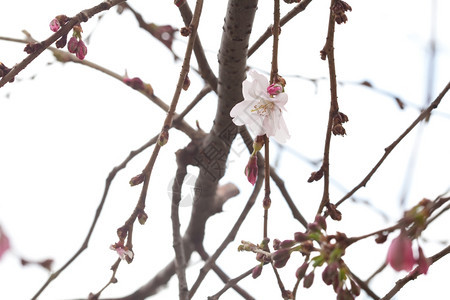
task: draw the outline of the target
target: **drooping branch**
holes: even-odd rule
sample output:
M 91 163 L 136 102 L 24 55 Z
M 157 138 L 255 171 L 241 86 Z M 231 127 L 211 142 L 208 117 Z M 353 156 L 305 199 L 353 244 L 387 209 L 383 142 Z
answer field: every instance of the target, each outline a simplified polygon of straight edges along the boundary
M 90 18 L 99 13 L 103 11 L 108 10 L 112 7 L 126 1 L 127 0 L 107 0 L 89 9 L 85 9 L 72 18 L 63 26 L 56 32 L 47 39 L 41 42 L 39 47 L 33 53 L 28 55 L 23 61 L 16 65 L 14 67 L 11 71 L 0 80 L 0 88 L 12 79 L 21 71 L 25 68 L 37 57 L 46 49 L 64 35 L 68 34 L 71 29 L 77 24 L 83 22 L 87 22 Z
M 450 89 L 450 81 L 444 88 L 435 100 L 428 106 L 426 110 L 422 111 L 422 112 L 411 124 L 392 144 L 385 148 L 385 152 L 383 155 L 370 172 L 365 176 L 363 180 L 350 191 L 341 199 L 335 204 L 338 206 L 343 203 L 346 199 L 350 198 L 353 194 L 361 188 L 365 186 L 373 175 L 378 169 L 389 155 L 395 148 L 416 126 L 418 124 L 428 116 L 433 110 L 437 108 L 443 98 Z

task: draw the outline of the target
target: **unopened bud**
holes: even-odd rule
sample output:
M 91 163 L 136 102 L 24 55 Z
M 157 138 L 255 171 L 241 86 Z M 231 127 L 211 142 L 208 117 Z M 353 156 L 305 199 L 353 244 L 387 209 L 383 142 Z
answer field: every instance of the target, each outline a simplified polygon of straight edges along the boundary
M 265 196 L 263 200 L 263 208 L 266 210 L 270 208 L 271 204 L 271 200 L 269 196 Z
M 137 175 L 130 179 L 129 183 L 131 186 L 135 186 L 140 184 L 145 181 L 145 176 L 142 172 L 141 174 Z
M 191 83 L 189 78 L 187 74 L 186 75 L 184 79 L 183 86 L 183 88 L 182 86 L 183 90 L 187 91 L 190 85 L 190 83 Z
M 262 265 L 259 265 L 255 267 L 254 268 L 252 271 L 252 277 L 255 279 L 260 276 L 261 273 L 263 268 Z
M 253 143 L 253 151 L 256 152 L 260 151 L 264 145 L 265 143 L 265 139 L 263 135 L 260 135 L 256 137 Z
M 304 280 L 303 284 L 304 288 L 310 288 L 312 285 L 314 281 L 314 271 L 310 272 L 305 278 L 304 276 Z
M 375 240 L 376 243 L 380 244 L 384 243 L 387 239 L 388 235 L 386 234 L 381 233 L 379 234 L 378 234 Z
M 290 248 L 296 244 L 296 241 L 294 240 L 285 240 L 281 242 L 280 245 L 281 248 Z
M 336 205 L 330 203 L 327 205 L 328 213 L 333 220 L 340 221 L 342 219 L 342 215 L 340 211 L 338 209 L 337 211 Z
M 350 279 L 351 289 L 351 293 L 355 296 L 359 296 L 360 294 L 360 288 L 356 283 L 354 280 Z
M 315 221 L 322 229 L 326 230 L 327 229 L 327 225 L 326 220 L 323 216 L 319 215 L 318 214 L 315 218 Z
M 299 242 L 300 243 L 304 242 L 305 241 L 309 240 L 309 239 L 308 235 L 302 232 L 296 232 L 295 234 L 294 232 L 294 237 L 295 241 Z
M 346 132 L 344 127 L 340 124 L 335 124 L 332 129 L 332 133 L 335 135 L 339 135 L 343 136 L 346 135 Z
M 180 29 L 180 34 L 185 37 L 189 36 L 191 33 L 191 29 L 188 27 L 184 27 Z
M 278 250 L 280 247 L 281 241 L 278 239 L 274 239 L 273 242 L 273 246 L 274 250 Z
M 305 262 L 297 269 L 296 273 L 296 277 L 300 280 L 305 276 L 307 268 L 308 268 L 309 264 Z
M 163 145 L 167 144 L 169 137 L 169 133 L 167 128 L 164 128 L 161 132 L 158 138 L 158 144 L 161 146 L 165 146 Z
M 148 215 L 143 211 L 141 212 L 139 212 L 138 216 L 138 220 L 141 225 L 144 225 L 146 222 L 148 218 Z

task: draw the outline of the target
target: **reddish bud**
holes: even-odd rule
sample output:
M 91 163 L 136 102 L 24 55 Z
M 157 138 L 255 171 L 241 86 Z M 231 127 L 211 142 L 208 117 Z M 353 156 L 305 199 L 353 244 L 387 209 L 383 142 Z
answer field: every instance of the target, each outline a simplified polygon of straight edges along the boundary
M 309 239 L 308 235 L 302 232 L 296 232 L 294 235 L 295 242 L 296 241 L 300 243 L 304 242 L 305 241 L 309 240 Z
M 308 180 L 306 180 L 310 183 L 314 181 L 318 181 L 323 177 L 324 173 L 322 167 L 317 171 L 313 172 L 312 172 Z
M 61 26 L 59 21 L 56 18 L 52 20 L 49 25 L 50 29 L 54 32 L 57 32 L 60 28 Z
M 141 174 L 137 175 L 130 179 L 129 183 L 131 186 L 135 186 L 140 184 L 145 181 L 145 176 L 142 172 Z
M 4 232 L 0 226 L 0 260 L 4 254 L 10 249 L 10 242 L 8 237 Z
M 65 47 L 67 43 L 67 34 L 64 35 L 55 43 L 56 47 L 60 49 Z
M 419 272 L 423 274 L 427 274 L 429 266 L 430 266 L 430 262 L 425 256 L 421 247 L 419 246 L 418 250 L 419 254 L 418 260 L 417 260 Z
M 280 247 L 281 241 L 278 239 L 274 239 L 273 242 L 273 246 L 274 250 L 278 250 Z
M 71 37 L 71 38 L 68 43 L 67 48 L 68 46 L 68 51 L 71 53 L 76 53 L 78 45 L 78 41 L 76 37 Z
M 263 208 L 266 210 L 270 208 L 271 204 L 271 198 L 269 196 L 265 196 L 263 200 Z
M 182 86 L 183 90 L 187 91 L 190 85 L 190 83 L 191 83 L 189 78 L 187 74 L 184 79 L 183 86 L 183 88 Z
M 37 51 L 42 48 L 42 44 L 37 42 L 33 42 L 35 43 L 28 43 L 24 49 L 24 50 L 27 54 L 31 54 L 36 52 Z
M 332 133 L 335 135 L 339 135 L 343 136 L 346 135 L 346 132 L 344 127 L 340 124 L 335 124 L 332 129 Z
M 359 286 L 358 286 L 354 280 L 350 279 L 351 288 L 351 292 L 354 296 L 358 296 L 360 295 L 360 291 L 361 291 Z
M 305 276 L 307 269 L 309 265 L 309 264 L 305 262 L 297 269 L 296 274 L 296 276 L 299 280 L 303 278 Z
M 330 203 L 327 205 L 328 213 L 333 220 L 340 221 L 342 219 L 342 215 L 340 211 L 338 209 L 337 211 L 336 205 Z
M 323 216 L 319 215 L 318 214 L 315 218 L 315 221 L 322 229 L 326 230 L 327 229 L 327 225 L 326 220 Z
M 283 87 L 282 85 L 278 83 L 276 83 L 269 85 L 267 88 L 267 93 L 272 96 L 278 95 L 279 94 L 283 92 Z
M 85 57 L 87 53 L 87 48 L 85 44 L 82 40 L 79 40 L 76 52 L 76 56 L 81 60 L 83 60 Z
M 252 277 L 255 279 L 260 276 L 261 272 L 262 274 L 262 269 L 263 269 L 262 265 L 259 265 L 255 267 L 254 268 L 252 271 Z
M 139 78 L 138 77 L 130 78 L 127 77 L 123 79 L 123 82 L 127 85 L 136 90 L 142 90 L 144 89 L 144 85 L 143 81 Z
M 380 244 L 384 243 L 387 239 L 388 235 L 386 234 L 381 233 L 379 234 L 378 234 L 375 240 L 376 243 Z
M 257 160 L 257 156 L 251 156 L 245 169 L 245 175 L 246 175 L 249 182 L 253 185 L 256 183 L 258 171 Z
M 281 248 L 290 248 L 296 244 L 296 241 L 294 240 L 285 240 L 281 242 L 280 245 Z
M 311 272 L 305 277 L 304 278 L 303 284 L 304 288 L 310 288 L 312 285 L 314 281 L 314 271 Z
M 322 280 L 323 280 L 325 284 L 330 285 L 332 284 L 335 277 L 338 276 L 338 268 L 337 263 L 333 263 L 326 266 L 322 273 Z
M 183 6 L 181 5 L 185 4 L 186 0 L 174 0 L 174 4 L 178 7 Z

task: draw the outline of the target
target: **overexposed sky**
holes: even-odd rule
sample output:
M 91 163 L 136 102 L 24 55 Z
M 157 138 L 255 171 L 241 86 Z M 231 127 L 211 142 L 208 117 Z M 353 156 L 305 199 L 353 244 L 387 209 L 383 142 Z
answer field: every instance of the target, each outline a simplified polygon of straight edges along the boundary
M 16 252 L 30 259 L 53 258 L 58 269 L 82 244 L 102 194 L 106 177 L 113 167 L 121 163 L 130 151 L 138 148 L 159 131 L 165 115 L 159 108 L 135 91 L 106 75 L 79 65 L 57 63 L 50 53 L 44 53 L 18 75 L 15 82 L 0 88 L 0 224 L 9 236 Z M 338 87 L 340 109 L 349 116 L 346 138 L 332 137 L 331 177 L 348 191 L 360 182 L 383 154 L 385 148 L 394 141 L 417 116 L 425 100 L 431 17 L 431 1 L 383 1 L 352 1 L 348 24 L 336 26 L 335 49 L 337 76 L 344 84 Z M 319 59 L 319 53 L 325 42 L 329 2 L 314 0 L 306 11 L 282 28 L 279 71 L 287 80 L 286 91 L 289 95 L 287 122 L 292 136 L 276 165 L 299 208 L 308 220 L 312 220 L 322 193 L 322 183 L 307 184 L 307 180 L 314 167 L 298 158 L 298 153 L 316 161 L 322 157 L 329 101 L 328 80 L 318 80 L 317 88 L 312 82 L 293 75 L 314 78 L 328 76 L 327 63 Z M 84 36 L 90 36 L 86 58 L 118 73 L 137 76 L 152 84 L 156 95 L 167 103 L 171 100 L 181 67 L 163 45 L 138 28 L 133 16 L 127 11 L 121 17 L 113 9 L 83 24 Z M 117 257 L 108 247 L 116 241 L 116 228 L 120 227 L 134 208 L 141 188 L 129 188 L 128 180 L 142 170 L 150 155 L 148 150 L 131 162 L 115 179 L 103 211 L 88 248 L 39 298 L 47 300 L 80 298 L 97 291 L 110 279 L 109 268 Z M 171 130 L 170 141 L 161 151 L 150 186 L 147 206 L 148 224 L 134 228 L 135 261 L 130 265 L 122 264 L 117 275 L 119 282 L 105 291 L 103 296 L 120 296 L 134 291 L 169 262 L 173 255 L 168 189 L 175 171 L 174 152 L 189 142 L 186 135 Z M 350 236 L 360 235 L 392 224 L 402 215 L 399 200 L 409 158 L 417 133 L 417 128 L 391 155 L 365 188 L 355 195 L 388 215 L 387 221 L 367 205 L 349 202 L 342 206 L 343 221 L 329 226 Z M 406 206 L 410 207 L 425 197 L 432 199 L 449 188 L 446 170 L 450 167 L 448 133 L 450 126 L 450 100 L 448 95 L 423 130 L 415 169 Z M 54 16 L 61 14 L 73 15 L 98 3 L 94 1 L 32 1 L 16 0 L 3 7 L 0 22 L 0 36 L 23 38 L 22 30 L 26 30 L 39 41 L 51 35 L 48 24 Z M 205 247 L 212 254 L 234 223 L 252 191 L 242 171 L 249 157 L 237 139 L 228 162 L 228 172 L 221 183 L 234 182 L 242 193 L 225 204 L 224 212 L 209 219 Z M 15 256 L 9 253 L 0 262 L 0 299 L 30 299 L 49 276 L 46 271 L 35 267 L 22 268 Z M 241 239 L 258 243 L 261 236 L 262 211 L 260 200 L 253 209 L 234 242 L 217 262 L 231 278 L 257 264 L 252 255 L 235 251 Z M 432 94 L 434 98 L 450 79 L 449 3 L 445 0 L 437 0 L 435 81 Z M 217 55 L 227 1 L 205 1 L 199 34 L 213 69 L 217 73 Z M 448 257 L 430 268 L 429 274 L 406 286 L 396 299 L 438 299 L 447 281 Z M 377 245 L 370 239 L 348 250 L 345 260 L 355 273 L 365 278 L 383 262 L 389 244 Z M 290 218 L 291 214 L 274 185 L 272 199 L 270 236 L 286 240 L 302 228 Z M 130 0 L 130 5 L 141 12 L 146 20 L 161 25 L 183 26 L 178 11 L 171 1 L 152 4 Z M 258 280 L 244 279 L 241 285 L 258 299 L 275 299 L 279 294 L 271 271 L 267 268 Z M 186 119 L 194 127 L 197 120 L 204 130 L 210 129 L 215 114 L 216 98 L 210 94 Z M 425 236 L 430 242 L 422 245 L 427 255 L 432 255 L 444 246 L 437 242 L 447 239 L 448 218 L 444 213 L 443 220 L 433 224 Z M 0 41 L 0 61 L 10 68 L 26 56 L 22 44 Z M 272 21 L 272 6 L 260 1 L 251 40 L 255 41 Z M 271 43 L 266 43 L 248 62 L 249 66 L 265 72 L 270 71 Z M 404 275 L 386 269 L 374 283 L 374 291 L 382 296 Z M 299 290 L 298 297 L 332 299 L 332 291 L 322 283 L 318 274 L 312 290 Z M 223 285 L 211 271 L 195 298 L 203 299 L 221 289 Z M 201 78 L 192 74 L 190 90 L 181 94 L 179 112 L 189 103 L 203 85 Z M 378 88 L 396 95 L 406 102 L 406 108 L 401 112 L 391 96 L 351 83 L 368 80 Z M 203 264 L 198 256 L 193 255 L 188 273 L 188 285 L 192 284 Z M 169 287 L 153 299 L 174 299 L 178 294 L 177 281 L 171 280 Z M 289 289 L 293 286 L 296 264 L 280 271 Z M 184 53 L 187 39 L 177 35 L 173 50 L 181 57 Z M 331 199 L 337 201 L 345 192 L 336 184 L 331 186 Z M 190 213 L 189 206 L 180 209 L 182 228 L 186 227 Z M 220 299 L 236 299 L 234 292 L 229 292 Z M 292 7 L 282 2 L 283 15 Z M 272 143 L 275 162 L 277 145 Z M 196 168 L 189 168 L 189 173 L 195 176 Z

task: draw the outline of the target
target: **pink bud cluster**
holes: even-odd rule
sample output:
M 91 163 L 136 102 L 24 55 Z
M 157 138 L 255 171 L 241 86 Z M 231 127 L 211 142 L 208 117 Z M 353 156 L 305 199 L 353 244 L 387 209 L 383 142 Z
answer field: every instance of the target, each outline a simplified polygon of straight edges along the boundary
M 67 34 L 64 34 L 56 43 L 57 48 L 63 48 L 67 45 L 68 51 L 75 54 L 80 60 L 84 59 L 87 53 L 87 49 L 86 44 L 82 41 L 81 37 L 82 29 L 79 24 L 73 27 L 73 35 L 67 44 Z M 64 15 L 58 15 L 50 22 L 49 26 L 51 31 L 55 32 L 59 31 L 59 29 L 69 21 L 68 17 Z M 27 53 L 31 53 L 29 52 L 34 49 L 28 49 Z

